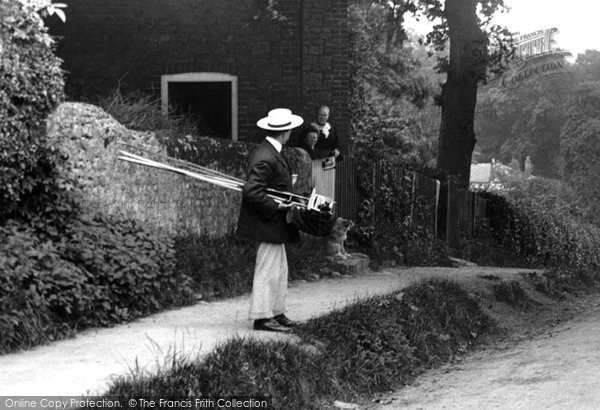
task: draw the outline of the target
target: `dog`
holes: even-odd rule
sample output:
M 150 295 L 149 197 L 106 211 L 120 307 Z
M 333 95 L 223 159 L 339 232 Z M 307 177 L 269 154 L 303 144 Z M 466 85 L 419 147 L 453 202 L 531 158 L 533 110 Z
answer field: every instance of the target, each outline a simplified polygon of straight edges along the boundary
M 347 238 L 347 233 L 355 224 L 350 220 L 342 218 L 338 218 L 335 222 L 331 233 L 326 238 L 326 248 L 327 256 L 337 259 L 347 259 L 349 256 L 344 247 L 344 242 Z

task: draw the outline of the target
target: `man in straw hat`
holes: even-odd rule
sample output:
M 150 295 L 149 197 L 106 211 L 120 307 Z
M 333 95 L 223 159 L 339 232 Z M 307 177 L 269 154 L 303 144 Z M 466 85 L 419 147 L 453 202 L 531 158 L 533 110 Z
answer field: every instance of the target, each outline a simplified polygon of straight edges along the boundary
M 288 332 L 295 323 L 286 317 L 286 303 L 288 271 L 285 243 L 299 241 L 299 233 L 295 226 L 286 222 L 286 212 L 293 204 L 278 203 L 267 195 L 266 189 L 273 189 L 281 191 L 291 192 L 293 187 L 290 164 L 281 153 L 282 148 L 288 141 L 293 128 L 300 126 L 303 122 L 302 117 L 292 114 L 290 109 L 279 108 L 269 111 L 268 116 L 257 121 L 257 126 L 268 132 L 266 138 L 252 153 L 246 173 L 247 178 L 242 191 L 243 195 L 238 224 L 238 236 L 259 242 L 255 267 L 249 317 L 254 320 L 253 329 L 258 330 Z

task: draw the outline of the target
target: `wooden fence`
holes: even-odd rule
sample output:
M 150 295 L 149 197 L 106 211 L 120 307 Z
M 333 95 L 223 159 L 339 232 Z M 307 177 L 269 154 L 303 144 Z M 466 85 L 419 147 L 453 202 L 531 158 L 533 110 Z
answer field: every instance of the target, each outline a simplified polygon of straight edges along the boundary
M 479 224 L 487 224 L 486 210 L 487 206 L 486 200 L 475 192 L 462 190 L 452 183 L 443 184 L 438 180 L 413 171 L 409 171 L 403 168 L 393 167 L 383 161 L 373 164 L 372 185 L 373 193 L 384 184 L 398 187 L 402 193 L 410 189 L 410 215 L 412 223 L 426 227 L 434 232 L 450 246 L 457 246 L 461 234 L 471 235 Z M 337 215 L 347 219 L 356 220 L 361 199 L 357 187 L 357 162 L 355 158 L 347 157 L 336 165 L 336 178 L 335 195 Z
M 487 223 L 486 211 L 488 202 L 475 192 L 460 189 L 453 183 L 448 183 L 446 187 L 447 193 L 446 199 L 447 201 L 446 222 L 444 238 L 449 246 L 458 246 L 458 242 L 461 235 L 471 236 L 478 225 Z
M 413 175 L 413 179 L 411 211 L 411 219 L 413 223 L 423 226 L 434 232 L 438 232 L 439 202 L 441 185 L 439 180 L 428 177 L 414 171 L 412 171 Z
M 360 197 L 357 187 L 357 162 L 355 158 L 351 157 L 346 157 L 336 164 L 335 187 L 335 192 L 336 210 L 337 216 L 355 221 L 357 220 L 360 201 Z

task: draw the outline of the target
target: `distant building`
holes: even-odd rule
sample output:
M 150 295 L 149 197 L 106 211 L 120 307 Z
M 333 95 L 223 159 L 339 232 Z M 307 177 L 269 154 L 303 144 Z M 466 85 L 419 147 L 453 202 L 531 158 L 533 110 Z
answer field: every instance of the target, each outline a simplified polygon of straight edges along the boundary
M 493 161 L 492 163 L 488 163 L 472 164 L 470 174 L 470 189 L 475 190 L 486 190 L 489 188 L 490 184 L 493 179 Z
M 510 166 L 505 165 L 492 159 L 490 163 L 471 164 L 470 187 L 471 190 L 506 190 L 508 182 L 522 180 L 525 176 L 521 171 Z

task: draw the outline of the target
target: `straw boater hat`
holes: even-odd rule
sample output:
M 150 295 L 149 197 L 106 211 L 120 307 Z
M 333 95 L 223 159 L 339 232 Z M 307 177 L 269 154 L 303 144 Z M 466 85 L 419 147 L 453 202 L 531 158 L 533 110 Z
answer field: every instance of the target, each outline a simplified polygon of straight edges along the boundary
M 270 110 L 267 117 L 261 119 L 257 122 L 257 126 L 265 130 L 280 131 L 288 130 L 296 127 L 302 125 L 304 121 L 302 117 L 292 114 L 291 110 L 283 108 L 279 108 Z

